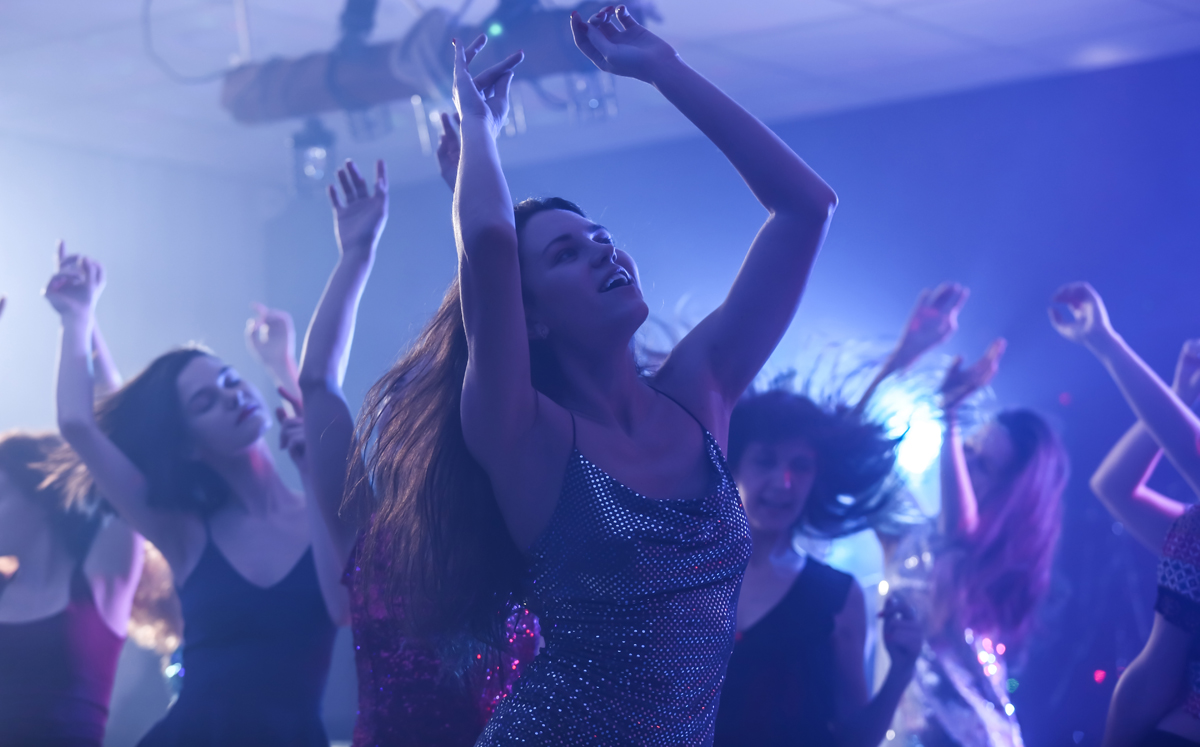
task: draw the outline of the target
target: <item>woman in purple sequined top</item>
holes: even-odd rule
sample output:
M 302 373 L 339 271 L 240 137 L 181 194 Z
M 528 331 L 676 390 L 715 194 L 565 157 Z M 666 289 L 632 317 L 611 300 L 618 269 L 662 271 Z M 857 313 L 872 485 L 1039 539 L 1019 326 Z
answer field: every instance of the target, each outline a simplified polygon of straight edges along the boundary
M 1065 286 L 1056 294 L 1051 314 L 1055 326 L 1065 338 L 1084 345 L 1106 366 L 1139 420 L 1116 444 L 1092 478 L 1091 487 L 1104 504 L 1141 544 L 1160 556 L 1155 622 L 1145 648 L 1123 673 L 1113 694 L 1104 747 L 1143 747 L 1200 744 L 1200 511 L 1149 489 L 1146 483 L 1164 452 L 1192 488 L 1200 494 L 1200 421 L 1190 409 L 1200 397 L 1200 340 L 1190 340 L 1182 347 L 1172 387 L 1164 383 L 1137 355 L 1113 328 L 1101 297 L 1086 282 Z
M 461 630 L 492 638 L 515 601 L 527 600 L 540 621 L 546 644 L 509 696 L 500 703 L 477 745 L 708 745 L 733 640 L 737 595 L 750 548 L 744 512 L 723 455 L 731 411 L 789 326 L 837 200 L 832 190 L 767 128 L 680 60 L 671 47 L 641 26 L 625 8 L 609 6 L 587 21 L 574 14 L 570 23 L 578 46 L 601 70 L 651 83 L 726 155 L 768 213 L 724 304 L 693 329 L 650 376 L 637 363 L 631 340 L 649 314 L 635 263 L 604 229 L 566 199 L 549 198 L 512 205 L 494 141 L 507 114 L 507 93 L 520 52 L 472 79 L 467 67 L 486 40 L 455 45 L 455 100 L 461 120 L 461 154 L 453 209 L 460 273 L 419 340 L 368 398 L 360 431 L 377 439 L 361 446 L 378 513 L 364 542 L 364 557 L 389 557 L 391 582 L 405 591 L 406 624 L 414 629 Z M 684 243 L 704 229 L 689 224 L 679 235 Z
M 299 375 L 302 402 L 293 402 L 302 418 L 285 419 L 285 431 L 302 430 L 304 447 L 310 468 L 308 489 L 321 512 L 331 542 L 345 570 L 341 581 L 350 591 L 350 611 L 359 686 L 359 706 L 352 744 L 425 747 L 466 747 L 473 745 L 497 702 L 506 696 L 528 660 L 536 653 L 539 637 L 535 618 L 522 610 L 507 622 L 507 645 L 499 652 L 479 653 L 475 662 L 457 672 L 444 665 L 434 644 L 404 638 L 399 608 L 388 603 L 386 592 L 371 580 L 382 578 L 385 562 L 365 573 L 359 561 L 361 542 L 358 524 L 339 515 L 345 487 L 346 465 L 353 438 L 353 420 L 341 388 L 359 302 L 387 216 L 387 183 L 382 162 L 378 163 L 374 193 L 351 163 L 339 172 L 344 197 L 331 190 L 340 256 L 310 325 Z

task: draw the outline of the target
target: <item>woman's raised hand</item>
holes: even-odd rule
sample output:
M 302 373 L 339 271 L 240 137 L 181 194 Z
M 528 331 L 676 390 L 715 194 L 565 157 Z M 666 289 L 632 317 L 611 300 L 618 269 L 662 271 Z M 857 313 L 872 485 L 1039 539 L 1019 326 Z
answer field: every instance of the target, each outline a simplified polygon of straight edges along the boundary
M 67 255 L 64 242 L 60 241 L 57 247 L 56 261 L 57 270 L 42 293 L 60 315 L 88 316 L 92 313 L 105 284 L 105 274 L 102 265 L 98 262 L 82 255 Z
M 1194 406 L 1200 397 L 1200 339 L 1193 339 L 1185 341 L 1178 359 L 1173 385 L 1173 389 L 1182 401 L 1189 406 Z
M 905 370 L 928 351 L 947 340 L 958 328 L 958 315 L 969 297 L 969 289 L 957 283 L 943 283 L 932 290 L 926 289 L 922 290 L 890 362 L 891 370 Z
M 989 384 L 998 371 L 1000 359 L 1005 351 L 1007 343 L 1002 337 L 992 342 L 981 358 L 971 366 L 963 369 L 961 356 L 956 358 L 946 373 L 941 390 L 944 411 L 952 412 L 971 395 Z
M 1102 299 L 1092 286 L 1085 282 L 1077 282 L 1063 286 L 1052 296 L 1051 305 L 1048 311 L 1052 325 L 1062 336 L 1071 341 L 1089 346 L 1102 341 L 1115 335 Z
M 482 119 L 486 122 L 493 137 L 497 136 L 503 126 L 509 110 L 509 91 L 514 74 L 513 70 L 524 58 L 523 50 L 516 52 L 474 77 L 469 73 L 469 65 L 486 44 L 487 35 L 481 35 L 467 47 L 457 40 L 453 40 L 454 50 L 454 81 L 453 96 L 458 115 L 462 120 L 470 117 Z
M 576 45 L 600 70 L 625 77 L 629 77 L 652 83 L 656 73 L 664 65 L 677 59 L 677 54 L 670 45 L 638 23 L 625 5 L 604 7 L 586 21 L 576 12 L 571 13 L 571 28 Z
M 248 348 L 261 364 L 271 371 L 284 371 L 295 365 L 295 330 L 293 320 L 289 313 L 283 310 L 270 308 L 257 302 L 253 307 L 255 315 L 247 321 L 245 335 Z
M 361 254 L 372 255 L 387 221 L 388 213 L 388 188 L 386 168 L 382 160 L 377 161 L 374 194 L 351 160 L 347 160 L 345 166 L 337 171 L 338 180 L 342 188 L 344 200 L 340 200 L 337 189 L 333 184 L 328 187 L 329 196 L 333 207 L 337 240 L 342 254 Z

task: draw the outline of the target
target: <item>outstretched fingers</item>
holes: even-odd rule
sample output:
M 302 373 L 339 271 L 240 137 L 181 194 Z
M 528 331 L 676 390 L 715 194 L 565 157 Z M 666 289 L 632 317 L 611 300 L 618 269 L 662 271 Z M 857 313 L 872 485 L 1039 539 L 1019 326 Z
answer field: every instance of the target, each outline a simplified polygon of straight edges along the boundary
M 386 165 L 382 159 L 378 159 L 376 162 L 375 176 L 376 176 L 375 184 L 376 194 L 382 193 L 386 194 L 388 190 L 388 183 Z
M 577 47 L 597 68 L 607 71 L 609 67 L 604 51 L 610 49 L 611 43 L 599 31 L 595 29 L 576 11 L 572 11 L 570 18 L 572 35 Z

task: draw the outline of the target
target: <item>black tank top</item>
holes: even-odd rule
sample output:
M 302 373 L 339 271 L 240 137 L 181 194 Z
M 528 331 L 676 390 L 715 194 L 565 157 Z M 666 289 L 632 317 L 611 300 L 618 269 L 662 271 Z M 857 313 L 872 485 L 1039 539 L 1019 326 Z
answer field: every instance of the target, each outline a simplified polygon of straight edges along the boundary
M 836 675 L 832 637 L 836 616 L 844 606 L 854 578 L 809 557 L 785 597 L 753 626 L 737 635 L 718 711 L 714 747 L 823 747 L 835 744 L 830 726 L 835 717 L 834 683 Z
M 71 577 L 69 602 L 64 610 L 49 617 L 29 622 L 0 624 L 0 747 L 35 745 L 42 747 L 99 747 L 103 739 L 117 663 L 124 639 L 111 630 L 96 607 L 90 584 L 80 564 L 74 569 Z

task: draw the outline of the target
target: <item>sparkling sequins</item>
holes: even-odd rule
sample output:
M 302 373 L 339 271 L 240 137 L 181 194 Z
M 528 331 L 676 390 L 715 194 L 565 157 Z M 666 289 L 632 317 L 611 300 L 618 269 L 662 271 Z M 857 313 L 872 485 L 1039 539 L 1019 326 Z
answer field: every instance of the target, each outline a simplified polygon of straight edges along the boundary
M 751 550 L 748 529 L 734 483 L 714 438 L 705 433 L 706 448 L 715 472 L 716 489 L 697 500 L 651 500 L 619 483 L 574 450 L 557 507 L 546 530 L 530 550 L 532 560 L 526 580 L 531 606 L 538 614 L 546 644 L 509 697 L 498 706 L 477 745 L 642 745 L 649 747 L 709 744 L 724 674 L 733 643 L 738 589 Z
M 354 731 L 354 747 L 468 747 L 474 743 L 496 704 L 511 693 L 512 685 L 538 648 L 538 624 L 533 614 L 524 609 L 508 620 L 510 652 L 498 662 L 481 661 L 461 679 L 447 675 L 431 647 L 407 641 L 397 634 L 397 620 L 388 614 L 383 598 L 374 590 L 362 589 L 361 570 L 352 557 L 342 582 L 351 590 L 351 618 L 359 687 L 359 708 Z

